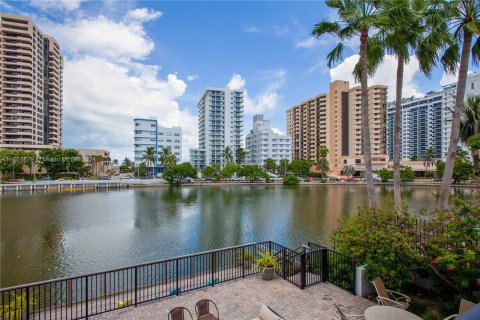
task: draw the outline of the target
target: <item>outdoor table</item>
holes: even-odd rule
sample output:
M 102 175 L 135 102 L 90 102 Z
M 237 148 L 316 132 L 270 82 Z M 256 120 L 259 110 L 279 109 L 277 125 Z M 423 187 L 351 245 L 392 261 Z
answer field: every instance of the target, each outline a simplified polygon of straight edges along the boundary
M 397 308 L 388 306 L 373 306 L 366 309 L 364 314 L 365 320 L 383 320 L 387 319 L 392 320 L 423 320 L 414 314 L 409 312 L 402 309 Z

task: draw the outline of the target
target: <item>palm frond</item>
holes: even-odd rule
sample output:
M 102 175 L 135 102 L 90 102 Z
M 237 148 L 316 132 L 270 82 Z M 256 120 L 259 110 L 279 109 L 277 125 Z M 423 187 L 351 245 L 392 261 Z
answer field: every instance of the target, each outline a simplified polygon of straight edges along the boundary
M 337 22 L 331 22 L 324 19 L 320 22 L 315 25 L 313 30 L 311 34 L 317 38 L 325 34 L 328 34 L 337 35 L 341 28 L 339 23 Z
M 336 47 L 327 55 L 327 66 L 330 68 L 332 68 L 336 63 L 342 59 L 342 55 L 344 47 L 345 46 L 341 43 L 338 43 Z
M 458 67 L 458 64 L 460 60 L 460 51 L 459 44 L 458 42 L 454 42 L 450 44 L 450 45 L 444 52 L 441 58 L 441 62 L 446 72 L 455 73 Z
M 480 37 L 477 37 L 476 41 L 472 47 L 471 51 L 472 57 L 472 64 L 474 65 L 478 65 L 480 62 Z

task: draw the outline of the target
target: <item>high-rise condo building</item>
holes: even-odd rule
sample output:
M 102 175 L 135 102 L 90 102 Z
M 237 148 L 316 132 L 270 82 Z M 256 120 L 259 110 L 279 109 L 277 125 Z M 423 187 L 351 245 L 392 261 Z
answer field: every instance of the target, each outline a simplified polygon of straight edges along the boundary
M 227 87 L 225 88 L 207 88 L 205 91 L 198 104 L 199 147 L 194 149 L 190 149 L 190 162 L 196 167 L 200 169 L 213 164 L 223 165 L 223 161 L 222 154 L 226 147 L 230 147 L 234 156 L 236 151 L 242 144 L 243 122 L 243 111 L 244 107 L 243 94 L 243 90 L 232 90 Z
M 0 60 L 2 67 L 0 74 L 0 85 L 1 89 L 0 102 L 0 147 L 16 149 L 35 150 L 52 147 L 62 147 L 63 97 L 63 58 L 61 54 L 59 45 L 54 38 L 42 33 L 40 29 L 27 17 L 4 13 L 0 13 Z
M 246 159 L 246 164 L 263 166 L 266 159 L 270 158 L 276 161 L 278 165 L 282 159 L 291 160 L 291 140 L 290 136 L 277 133 L 271 129 L 269 120 L 264 120 L 263 114 L 258 114 L 253 117 L 253 127 L 249 134 L 246 135 L 246 150 L 247 154 Z
M 333 173 L 340 174 L 345 165 L 351 165 L 358 171 L 364 170 L 364 163 L 362 143 L 360 87 L 349 88 L 349 82 L 336 80 L 330 84 L 329 91 L 302 102 L 287 111 L 287 132 L 292 138 L 292 159 L 305 159 L 316 161 L 318 147 L 325 146 L 329 149 L 328 160 L 330 165 L 330 169 Z M 372 149 L 372 161 L 375 166 L 383 166 L 387 161 L 385 124 L 386 116 L 386 106 L 387 86 L 376 85 L 368 87 L 369 124 Z
M 412 98 L 404 99 L 402 103 L 401 119 L 402 127 L 400 137 L 401 142 L 400 147 L 400 159 L 404 161 L 415 159 L 422 160 L 426 150 L 431 147 L 435 150 L 436 159 L 445 161 L 450 139 L 451 129 L 452 110 L 454 109 L 455 103 L 456 88 L 457 83 L 442 86 L 442 90 L 437 92 L 430 92 L 421 98 Z M 394 135 L 395 113 L 395 103 L 388 104 L 387 117 L 387 140 L 389 159 L 393 160 Z M 467 82 L 465 99 L 469 96 L 476 96 L 480 95 L 480 73 L 472 73 L 467 76 Z
M 147 119 L 140 118 L 134 119 L 134 158 L 137 165 L 142 162 L 147 147 L 154 147 L 156 151 L 156 169 L 161 167 L 158 158 L 164 148 L 168 148 L 178 161 L 182 161 L 182 131 L 181 127 L 174 127 L 168 128 L 159 125 L 157 120 L 154 116 Z

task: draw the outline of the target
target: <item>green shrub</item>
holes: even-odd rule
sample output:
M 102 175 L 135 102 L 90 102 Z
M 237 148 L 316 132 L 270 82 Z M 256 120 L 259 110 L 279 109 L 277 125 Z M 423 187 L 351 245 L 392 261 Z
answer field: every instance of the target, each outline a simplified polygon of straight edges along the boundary
M 409 304 L 408 311 L 415 314 L 419 316 L 422 316 L 428 309 L 428 307 L 426 303 L 420 299 L 413 297 L 410 302 Z
M 423 320 L 440 320 L 445 319 L 435 311 L 430 311 L 430 310 L 423 314 Z M 409 310 L 410 312 L 410 309 Z
M 296 176 L 293 175 L 289 175 L 284 179 L 283 184 L 286 185 L 297 185 L 300 181 L 300 179 Z

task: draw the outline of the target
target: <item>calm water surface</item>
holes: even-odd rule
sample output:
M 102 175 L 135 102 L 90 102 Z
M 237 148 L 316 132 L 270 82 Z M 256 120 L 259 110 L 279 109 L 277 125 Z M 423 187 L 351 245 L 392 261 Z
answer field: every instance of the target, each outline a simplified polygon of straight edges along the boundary
M 331 186 L 319 185 L 293 187 L 269 186 L 184 187 L 180 189 L 158 188 L 121 190 L 117 191 L 45 193 L 9 193 L 0 195 L 1 224 L 0 287 L 6 287 L 25 283 L 125 266 L 190 253 L 257 241 L 272 240 L 291 247 L 296 247 L 307 241 L 329 243 L 329 234 L 336 227 L 338 219 L 355 212 L 356 208 L 367 203 L 365 186 Z M 429 187 L 404 188 L 403 196 L 412 209 L 435 207 L 434 193 L 437 189 Z M 378 186 L 376 192 L 379 199 L 392 194 L 392 187 Z

